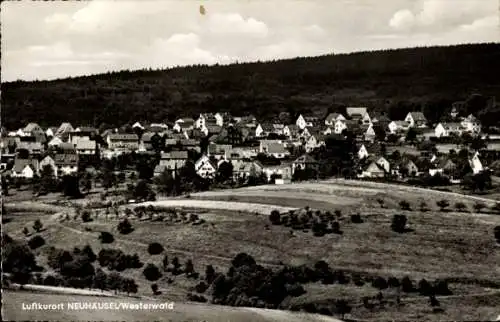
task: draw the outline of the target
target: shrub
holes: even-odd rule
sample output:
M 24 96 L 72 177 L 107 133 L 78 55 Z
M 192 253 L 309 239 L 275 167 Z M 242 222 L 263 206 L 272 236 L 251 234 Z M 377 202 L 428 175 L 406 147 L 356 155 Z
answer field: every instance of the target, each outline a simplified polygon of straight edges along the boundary
M 114 237 L 111 233 L 107 232 L 101 232 L 99 238 L 99 239 L 103 244 L 112 243 L 114 241 Z
M 26 227 L 24 227 L 22 232 L 23 232 L 24 235 L 27 236 L 29 235 L 29 229 Z
M 482 202 L 476 202 L 474 205 L 474 207 L 475 211 L 479 213 L 482 209 L 486 208 L 486 205 Z
M 497 242 L 498 243 L 500 243 L 500 226 L 496 226 L 494 229 L 494 235 Z
M 391 229 L 396 232 L 400 233 L 404 232 L 406 227 L 407 219 L 405 215 L 394 215 L 392 221 L 391 225 Z
M 403 200 L 399 202 L 399 204 L 402 210 L 411 210 L 410 203 L 407 201 L 405 200 Z
M 269 218 L 270 222 L 274 225 L 279 225 L 281 222 L 281 216 L 279 211 L 278 210 L 274 210 L 270 212 Z
M 438 201 L 437 200 L 436 204 L 440 209 L 441 211 L 445 211 L 449 206 L 449 202 L 447 200 L 443 199 Z
M 213 281 L 215 277 L 215 270 L 212 265 L 207 265 L 205 271 L 205 281 L 209 284 L 211 284 Z
M 204 303 L 208 301 L 207 300 L 204 296 L 196 294 L 190 293 L 188 293 L 187 296 L 187 298 L 189 301 L 198 302 Z
M 351 215 L 351 222 L 354 223 L 363 223 L 363 219 L 362 219 L 360 214 L 358 213 L 359 214 L 355 214 Z
M 452 293 L 449 288 L 448 285 L 447 281 L 443 280 L 439 280 L 434 283 L 434 293 L 437 295 L 441 295 L 445 296 L 453 294 Z
M 245 253 L 238 253 L 231 262 L 233 267 L 236 268 L 243 266 L 252 266 L 256 265 L 256 263 L 255 259 L 251 256 Z
M 337 300 L 335 304 L 336 312 L 341 315 L 341 319 L 343 320 L 344 319 L 344 315 L 350 313 L 352 309 L 352 307 L 348 304 L 349 303 L 345 300 L 340 299 L 342 300 Z
M 91 222 L 92 220 L 90 212 L 87 210 L 86 210 L 82 213 L 81 217 L 83 222 Z
M 150 263 L 150 264 L 147 265 L 143 271 L 143 274 L 146 279 L 150 281 L 155 281 L 159 279 L 162 275 L 160 271 L 156 265 Z
M 41 223 L 40 219 L 38 219 L 34 222 L 33 227 L 33 228 L 36 232 L 40 232 L 42 229 L 43 228 L 43 224 Z
M 388 286 L 392 288 L 396 288 L 400 286 L 400 283 L 398 279 L 394 277 L 390 277 L 387 282 L 388 282 Z
M 408 276 L 406 276 L 402 279 L 401 284 L 403 292 L 408 293 L 414 292 L 415 290 L 414 285 L 413 287 L 413 283 L 411 280 Z
M 37 235 L 33 237 L 28 241 L 28 244 L 31 249 L 35 249 L 40 247 L 46 244 L 44 238 L 38 235 Z
M 157 255 L 163 252 L 164 250 L 163 246 L 160 244 L 155 242 L 150 244 L 149 243 L 148 249 L 148 253 L 151 255 Z
M 420 210 L 421 212 L 425 212 L 428 211 L 428 206 L 426 202 L 422 201 L 420 204 Z
M 340 226 L 339 222 L 336 221 L 332 223 L 332 232 L 336 234 L 340 234 L 341 232 L 340 230 Z
M 151 289 L 154 295 L 157 295 L 158 293 L 158 286 L 155 282 L 154 284 L 151 284 Z
M 364 284 L 364 282 L 361 276 L 362 275 L 357 274 L 353 274 L 352 276 L 352 280 L 355 285 L 358 286 L 363 286 Z
M 462 212 L 466 210 L 467 208 L 467 206 L 462 202 L 457 202 L 455 205 L 456 210 L 459 210 L 457 211 Z
M 191 259 L 188 259 L 185 264 L 185 266 L 184 270 L 185 274 L 189 276 L 190 275 L 195 272 L 193 263 Z
M 378 277 L 374 279 L 372 283 L 372 287 L 376 288 L 380 290 L 385 289 L 388 287 L 388 284 L 386 280 L 382 277 Z
M 117 229 L 121 234 L 128 234 L 132 232 L 133 230 L 132 226 L 129 221 L 129 220 L 125 218 L 118 224 Z
M 423 279 L 419 281 L 418 286 L 418 290 L 421 295 L 423 295 L 427 296 L 432 294 L 433 292 L 433 288 L 432 286 L 427 280 Z
M 195 286 L 195 291 L 198 293 L 203 293 L 208 289 L 208 285 L 204 282 L 202 281 Z

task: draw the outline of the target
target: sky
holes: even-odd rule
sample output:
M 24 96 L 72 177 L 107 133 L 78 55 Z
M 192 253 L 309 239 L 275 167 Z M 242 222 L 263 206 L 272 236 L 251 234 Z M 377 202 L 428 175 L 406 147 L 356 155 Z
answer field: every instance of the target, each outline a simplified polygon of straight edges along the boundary
M 195 64 L 227 64 L 232 62 L 256 61 L 391 48 L 469 43 L 500 42 L 499 0 L 139 0 L 95 0 L 87 2 L 75 1 L 17 1 L 1 2 L 1 81 L 52 79 L 94 74 L 124 69 L 163 68 Z M 200 12 L 201 4 L 205 10 L 204 16 Z

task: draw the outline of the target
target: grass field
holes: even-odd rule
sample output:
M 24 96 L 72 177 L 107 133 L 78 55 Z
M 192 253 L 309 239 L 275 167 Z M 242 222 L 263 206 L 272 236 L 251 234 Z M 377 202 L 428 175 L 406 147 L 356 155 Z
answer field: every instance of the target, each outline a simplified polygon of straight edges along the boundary
M 198 214 L 207 223 L 198 225 L 131 220 L 135 230 L 127 235 L 121 235 L 116 231 L 117 219 L 100 217 L 89 223 L 78 221 L 48 224 L 46 230 L 41 233 L 48 245 L 69 249 L 90 244 L 96 253 L 103 247 L 97 239 L 100 230 L 113 232 L 116 239 L 109 247 L 118 248 L 129 254 L 137 252 L 144 263 L 160 264 L 163 255 L 151 256 L 146 251 L 148 243 L 160 242 L 170 258 L 177 255 L 181 262 L 192 258 L 197 271 L 203 273 L 205 265 L 212 264 L 219 270 L 227 270 L 230 261 L 237 253 L 245 252 L 253 256 L 260 263 L 278 266 L 282 263 L 296 265 L 313 264 L 320 259 L 324 260 L 333 268 L 352 272 L 369 273 L 386 277 L 394 276 L 400 278 L 408 274 L 412 279 L 454 278 L 450 285 L 453 296 L 440 299 L 446 312 L 438 314 L 429 313 L 430 308 L 425 297 L 403 297 L 403 306 L 392 306 L 373 312 L 356 306 L 351 317 L 372 320 L 489 320 L 499 304 L 498 290 L 488 288 L 489 282 L 500 283 L 500 249 L 493 237 L 493 228 L 500 223 L 500 215 L 437 211 L 435 201 L 446 198 L 452 206 L 457 201 L 461 201 L 471 208 L 478 198 L 395 186 L 358 182 L 326 182 L 257 187 L 192 194 L 190 199 L 172 199 L 149 203 L 161 207 L 203 208 Z M 270 225 L 266 215 L 273 209 L 287 210 L 308 205 L 314 208 L 341 209 L 345 217 L 340 222 L 342 235 L 333 234 L 315 238 L 311 232 L 295 231 L 291 233 L 290 228 Z M 359 288 L 351 283 L 346 285 L 306 284 L 308 292 L 295 300 L 300 302 L 345 298 L 359 304 L 361 296 L 374 296 L 379 291 L 368 285 Z M 188 290 L 197 283 L 180 275 L 170 284 L 166 283 L 166 275 L 157 283 L 164 294 L 158 297 L 183 301 Z M 8 215 L 12 220 L 4 225 L 4 230 L 14 237 L 23 238 L 22 228 L 41 216 L 43 221 L 48 219 L 47 215 L 19 211 Z M 402 234 L 393 232 L 390 227 L 392 215 L 405 213 L 412 231 Z M 139 293 L 151 296 L 150 283 L 143 278 L 141 270 L 126 270 L 123 274 L 136 279 L 140 286 Z M 398 204 L 400 200 L 409 200 L 415 211 L 400 211 Z M 364 222 L 360 224 L 351 223 L 348 214 L 361 213 Z M 423 199 L 433 210 L 424 213 L 416 210 Z M 44 263 L 45 246 L 37 251 L 40 261 Z M 381 209 L 377 201 L 380 197 L 384 199 L 386 207 Z

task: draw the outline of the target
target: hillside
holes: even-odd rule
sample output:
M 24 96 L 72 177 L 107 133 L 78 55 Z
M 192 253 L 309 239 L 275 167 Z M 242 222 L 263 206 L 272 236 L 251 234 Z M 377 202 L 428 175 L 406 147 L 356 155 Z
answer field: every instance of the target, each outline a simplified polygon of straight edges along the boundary
M 342 106 L 364 104 L 375 110 L 387 112 L 394 119 L 402 118 L 408 110 L 423 110 L 431 121 L 438 119 L 455 101 L 466 100 L 473 93 L 483 94 L 467 105 L 465 113 L 475 112 L 486 125 L 492 125 L 500 116 L 499 108 L 488 107 L 487 97 L 500 95 L 500 82 L 497 72 L 500 68 L 500 43 L 439 47 L 417 48 L 343 54 L 265 62 L 236 64 L 225 66 L 194 66 L 155 71 L 148 70 L 120 72 L 50 81 L 26 82 L 19 81 L 2 84 L 2 108 L 4 124 L 7 128 L 19 127 L 29 120 L 37 120 L 42 126 L 57 125 L 63 121 L 79 123 L 120 125 L 137 120 L 172 120 L 182 115 L 193 116 L 200 112 L 228 111 L 234 114 L 253 113 L 258 117 L 272 117 L 285 110 L 293 114 L 304 111 L 313 111 L 321 115 L 329 110 L 341 110 Z

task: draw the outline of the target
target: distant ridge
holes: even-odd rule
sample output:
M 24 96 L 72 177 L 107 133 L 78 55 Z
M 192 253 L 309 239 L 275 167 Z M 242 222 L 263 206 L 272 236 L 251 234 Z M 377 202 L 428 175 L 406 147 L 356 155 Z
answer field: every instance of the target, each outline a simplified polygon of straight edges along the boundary
M 25 81 L 2 83 L 2 113 L 4 124 L 7 128 L 21 127 L 28 120 L 38 121 L 42 126 L 57 125 L 64 121 L 74 123 L 119 125 L 140 120 L 156 121 L 175 118 L 182 115 L 193 116 L 200 112 L 230 111 L 234 114 L 252 113 L 259 117 L 271 117 L 283 111 L 294 113 L 312 111 L 322 115 L 329 109 L 334 110 L 346 105 L 365 105 L 375 110 L 396 113 L 425 108 L 443 113 L 454 101 L 467 99 L 471 94 L 480 93 L 486 98 L 500 95 L 500 43 L 395 49 L 347 54 L 333 54 L 316 57 L 298 58 L 266 62 L 242 63 L 227 65 L 177 67 L 165 70 L 150 70 L 124 71 L 47 81 L 23 82 Z M 481 103 L 475 112 L 483 122 L 491 121 L 498 111 L 485 103 Z

